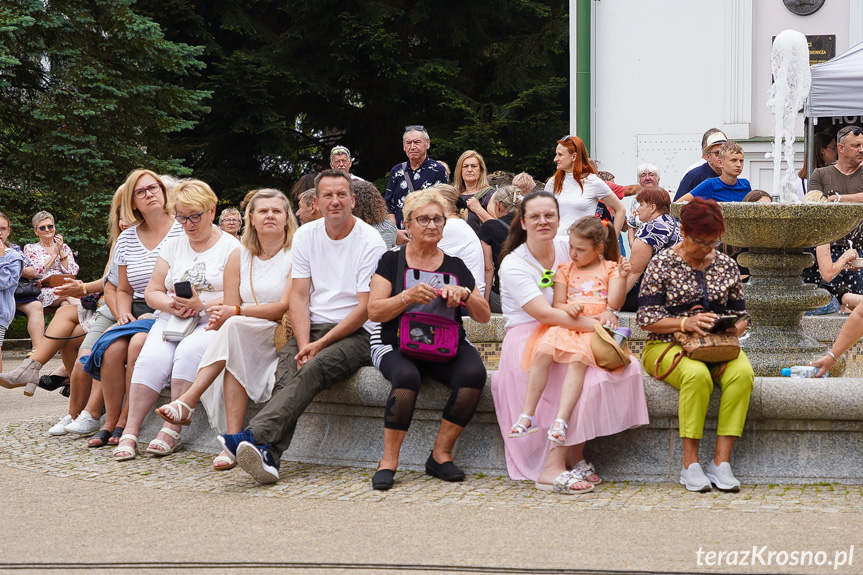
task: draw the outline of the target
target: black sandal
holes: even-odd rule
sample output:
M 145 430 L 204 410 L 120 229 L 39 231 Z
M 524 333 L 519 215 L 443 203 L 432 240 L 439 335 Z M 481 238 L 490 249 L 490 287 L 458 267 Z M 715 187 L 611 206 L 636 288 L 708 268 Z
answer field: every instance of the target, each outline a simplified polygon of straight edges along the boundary
M 124 427 L 116 427 L 110 437 L 112 439 L 116 438 L 118 440 L 116 444 L 108 442 L 109 445 L 118 445 L 119 443 L 119 438 L 121 438 L 124 432 Z
M 105 429 L 101 429 L 100 431 L 93 436 L 88 440 L 88 447 L 93 448 L 105 447 L 109 445 L 108 441 L 112 436 L 112 432 Z M 100 444 L 90 443 L 94 440 L 99 440 L 102 442 Z

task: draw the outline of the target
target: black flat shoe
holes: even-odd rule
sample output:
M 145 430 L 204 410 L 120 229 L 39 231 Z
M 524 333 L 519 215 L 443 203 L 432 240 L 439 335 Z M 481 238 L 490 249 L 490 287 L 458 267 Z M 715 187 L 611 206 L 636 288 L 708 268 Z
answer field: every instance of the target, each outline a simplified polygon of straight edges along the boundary
M 374 490 L 388 490 L 394 486 L 394 477 L 395 471 L 388 469 L 380 469 L 375 472 L 372 479 L 372 486 Z
M 431 453 L 425 465 L 426 470 L 426 474 L 439 478 L 445 481 L 455 482 L 464 480 L 465 476 L 464 472 L 460 469 L 451 461 L 440 463 L 434 460 L 433 456 Z

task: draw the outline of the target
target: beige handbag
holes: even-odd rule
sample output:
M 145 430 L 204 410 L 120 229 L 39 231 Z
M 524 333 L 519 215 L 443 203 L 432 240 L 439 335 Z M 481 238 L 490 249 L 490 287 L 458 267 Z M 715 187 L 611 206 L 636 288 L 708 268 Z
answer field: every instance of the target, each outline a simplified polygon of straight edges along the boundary
M 594 322 L 594 332 L 591 337 L 590 346 L 594 356 L 595 361 L 598 367 L 608 370 L 614 370 L 629 364 L 631 361 L 629 353 L 628 344 L 625 342 L 622 346 L 617 343 L 599 321 Z

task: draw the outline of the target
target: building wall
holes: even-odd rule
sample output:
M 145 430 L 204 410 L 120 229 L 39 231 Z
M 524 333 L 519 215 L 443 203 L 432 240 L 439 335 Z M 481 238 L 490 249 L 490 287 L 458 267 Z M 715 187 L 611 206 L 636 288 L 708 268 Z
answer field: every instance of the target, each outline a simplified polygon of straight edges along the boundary
M 674 190 L 687 167 L 700 158 L 700 139 L 705 129 L 715 126 L 743 144 L 747 160 L 743 176 L 750 179 L 754 188 L 772 189 L 772 161 L 764 157 L 770 145 L 762 139 L 773 136 L 772 117 L 766 103 L 770 79 L 770 50 L 772 37 L 788 27 L 806 34 L 836 34 L 836 55 L 863 39 L 863 9 L 859 0 L 828 0 L 815 15 L 800 17 L 787 10 L 781 0 L 605 0 L 593 2 L 593 61 L 592 74 L 593 92 L 592 155 L 603 169 L 615 174 L 617 183 L 633 183 L 638 163 L 653 162 L 662 170 L 662 186 Z M 797 144 L 796 164 L 802 166 L 802 143 Z M 804 135 L 801 114 L 796 135 Z

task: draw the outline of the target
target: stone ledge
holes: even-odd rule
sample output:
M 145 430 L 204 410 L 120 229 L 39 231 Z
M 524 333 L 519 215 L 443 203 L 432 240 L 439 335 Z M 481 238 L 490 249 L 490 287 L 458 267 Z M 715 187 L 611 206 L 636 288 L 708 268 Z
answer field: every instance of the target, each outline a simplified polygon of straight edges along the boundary
M 863 470 L 847 462 L 858 460 L 863 446 L 863 380 L 850 378 L 821 379 L 756 378 L 744 436 L 737 442 L 732 463 L 739 477 L 750 483 L 816 483 L 820 482 L 863 483 Z M 351 378 L 320 394 L 299 420 L 293 444 L 283 459 L 312 463 L 366 467 L 375 467 L 383 450 L 382 413 L 391 385 L 372 367 L 363 369 Z M 589 442 L 588 455 L 603 476 L 611 480 L 677 481 L 682 455 L 677 425 L 677 391 L 668 385 L 645 375 L 645 387 L 651 423 L 647 426 Z M 503 441 L 495 416 L 490 388 L 486 386 L 473 422 L 466 428 L 453 453 L 458 464 L 469 471 L 506 476 Z M 414 419 L 401 451 L 401 468 L 421 470 L 431 448 L 449 388 L 428 379 L 418 397 Z M 183 431 L 184 440 L 191 449 L 215 453 L 220 450 L 202 408 L 195 414 L 192 426 Z M 715 390 L 709 406 L 701 459 L 706 461 L 712 454 L 720 395 Z M 142 440 L 153 437 L 163 421 L 150 413 L 141 432 Z M 251 405 L 246 417 L 258 412 L 259 406 Z M 167 389 L 159 400 L 161 404 L 169 400 Z

